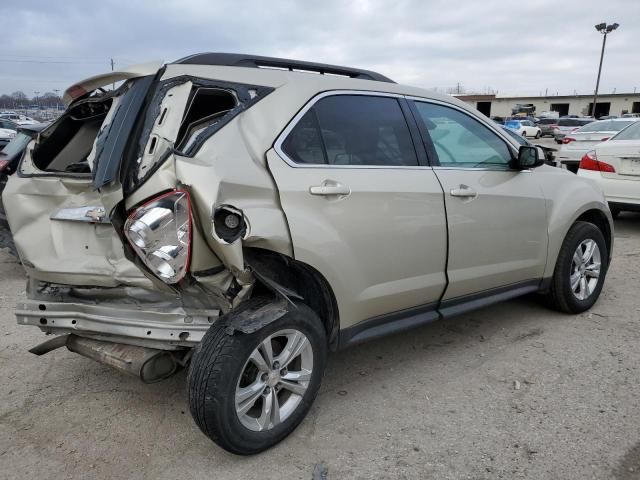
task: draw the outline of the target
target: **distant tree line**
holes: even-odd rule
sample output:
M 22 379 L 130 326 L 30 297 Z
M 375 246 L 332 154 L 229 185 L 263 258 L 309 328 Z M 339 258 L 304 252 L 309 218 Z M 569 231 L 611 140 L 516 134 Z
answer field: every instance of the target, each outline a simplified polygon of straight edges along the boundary
M 53 108 L 59 105 L 62 105 L 62 100 L 60 96 L 53 92 L 46 92 L 40 95 L 29 97 L 22 91 L 16 91 L 8 95 L 6 94 L 0 95 L 0 109 L 6 110 L 17 109 L 28 109 L 35 105 L 40 107 Z

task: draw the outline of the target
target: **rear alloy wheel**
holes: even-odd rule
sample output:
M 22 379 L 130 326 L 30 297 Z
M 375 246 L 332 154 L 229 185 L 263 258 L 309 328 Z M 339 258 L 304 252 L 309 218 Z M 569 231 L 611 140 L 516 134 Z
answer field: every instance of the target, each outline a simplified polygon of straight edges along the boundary
M 313 371 L 313 350 L 307 337 L 297 329 L 286 329 L 271 334 L 256 347 L 245 364 L 236 386 L 235 399 L 236 414 L 243 425 L 251 431 L 264 431 L 269 430 L 287 420 L 300 404 L 309 385 Z M 280 352 L 276 355 L 273 347 L 280 347 Z
M 548 295 L 554 307 L 567 313 L 580 313 L 591 308 L 598 298 L 602 289 L 608 266 L 608 253 L 605 241 L 601 231 L 593 224 L 586 222 L 576 222 L 569 231 L 564 241 L 557 259 L 550 291 Z
M 245 310 L 267 307 L 272 300 L 260 297 L 247 301 L 212 325 L 193 355 L 188 376 L 188 396 L 191 413 L 198 427 L 213 441 L 230 452 L 243 455 L 258 453 L 275 445 L 292 432 L 305 417 L 318 391 L 326 363 L 328 345 L 324 326 L 314 311 L 304 304 L 297 303 L 283 316 L 253 333 L 228 332 L 228 323 Z

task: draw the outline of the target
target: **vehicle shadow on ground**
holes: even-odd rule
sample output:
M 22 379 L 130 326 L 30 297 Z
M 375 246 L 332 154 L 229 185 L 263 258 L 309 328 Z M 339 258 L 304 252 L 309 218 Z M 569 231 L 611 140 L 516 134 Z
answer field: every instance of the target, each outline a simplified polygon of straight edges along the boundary
M 475 369 L 479 375 L 487 375 L 487 362 L 509 344 L 522 345 L 522 350 L 546 343 L 553 324 L 564 321 L 570 317 L 543 307 L 535 294 L 485 308 L 481 310 L 366 343 L 330 355 L 327 370 L 318 398 L 307 419 L 291 438 L 300 440 L 314 436 L 316 422 L 324 415 L 336 416 L 349 415 L 355 404 L 369 398 L 380 401 L 382 387 L 388 392 L 402 392 L 412 388 L 411 381 L 419 382 L 426 391 L 436 391 L 443 382 L 453 382 L 468 369 Z M 32 369 L 32 380 L 24 391 L 26 400 L 5 411 L 4 420 L 18 429 L 29 428 L 36 419 L 55 418 L 58 433 L 70 432 L 79 425 L 106 425 L 118 417 L 118 423 L 134 422 L 143 430 L 182 432 L 188 440 L 185 445 L 210 450 L 210 443 L 204 436 L 194 435 L 196 428 L 189 416 L 186 394 L 186 370 L 181 370 L 174 376 L 157 384 L 144 384 L 139 380 L 62 349 L 37 360 L 25 352 L 25 361 Z M 627 256 L 639 250 L 633 241 L 640 233 L 640 214 L 624 212 L 616 222 L 616 236 L 625 242 L 616 251 L 633 250 L 622 254 Z M 47 438 L 47 433 L 33 426 L 33 442 L 40 442 Z M 74 411 L 73 415 L 59 415 L 61 411 Z M 18 275 L 21 266 L 17 265 L 12 273 Z M 23 412 L 32 413 L 22 419 Z M 605 308 L 613 308 L 608 301 Z
M 455 318 L 440 321 L 409 331 L 396 334 L 352 347 L 347 350 L 330 354 L 327 371 L 319 395 L 321 402 L 331 402 L 330 397 L 335 394 L 343 396 L 351 389 L 358 389 L 365 396 L 369 385 L 387 384 L 390 389 L 403 389 L 403 384 L 396 384 L 394 369 L 403 364 L 416 364 L 426 369 L 454 358 L 465 349 L 467 355 L 476 354 L 479 362 L 483 362 L 491 356 L 492 343 L 512 343 L 538 336 L 545 330 L 536 325 L 535 318 L 557 316 L 563 318 L 563 315 L 545 308 L 536 296 L 532 295 L 493 306 Z M 74 361 L 66 363 L 67 376 L 83 380 L 74 382 L 73 387 L 77 395 L 98 393 L 108 387 L 113 397 L 119 390 L 126 396 L 136 395 L 140 401 L 130 402 L 129 407 L 141 414 L 155 410 L 170 410 L 173 414 L 179 404 L 181 413 L 188 409 L 186 402 L 186 370 L 181 370 L 171 378 L 155 384 L 144 384 L 139 380 L 87 359 L 65 352 L 65 356 L 73 355 Z
M 625 237 L 630 236 L 640 235 L 640 212 L 622 212 L 619 216 L 615 221 L 615 233 L 616 237 Z

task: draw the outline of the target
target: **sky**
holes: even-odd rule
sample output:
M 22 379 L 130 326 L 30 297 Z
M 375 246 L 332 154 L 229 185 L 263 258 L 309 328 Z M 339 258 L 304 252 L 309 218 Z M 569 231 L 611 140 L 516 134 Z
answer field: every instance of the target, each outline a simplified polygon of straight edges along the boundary
M 520 95 L 593 93 L 602 39 L 594 24 L 619 22 L 620 28 L 608 36 L 600 93 L 640 91 L 640 0 L 388 0 L 255 1 L 251 0 L 123 0 L 79 1 L 23 0 L 0 4 L 3 46 L 0 52 L 0 94 L 21 90 L 29 96 L 57 89 L 61 91 L 78 80 L 110 70 L 112 57 L 116 68 L 156 60 L 172 61 L 197 52 L 216 51 L 275 56 L 372 69 L 404 84 L 445 91 L 460 84 L 465 91 L 486 92 L 489 88 L 501 95 Z

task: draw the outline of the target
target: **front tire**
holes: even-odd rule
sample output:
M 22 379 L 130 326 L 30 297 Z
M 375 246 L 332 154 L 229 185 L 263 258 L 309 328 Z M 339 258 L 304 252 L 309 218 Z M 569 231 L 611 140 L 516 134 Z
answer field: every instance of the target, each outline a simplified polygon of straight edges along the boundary
M 608 267 L 608 252 L 603 233 L 594 225 L 587 222 L 578 221 L 570 229 L 564 241 L 558 256 L 548 297 L 552 306 L 557 309 L 566 313 L 576 314 L 586 311 L 594 305 L 601 292 Z
M 542 136 L 540 131 L 538 131 L 535 136 L 536 139 L 540 139 Z
M 248 301 L 213 324 L 193 354 L 187 381 L 187 393 L 191 413 L 198 427 L 212 440 L 227 451 L 242 455 L 255 454 L 274 446 L 292 432 L 305 417 L 317 394 L 326 364 L 328 344 L 324 326 L 314 311 L 304 304 L 297 303 L 283 316 L 251 334 L 244 334 L 238 331 L 231 334 L 226 330 L 230 320 L 246 309 L 267 305 L 271 300 L 259 297 Z

